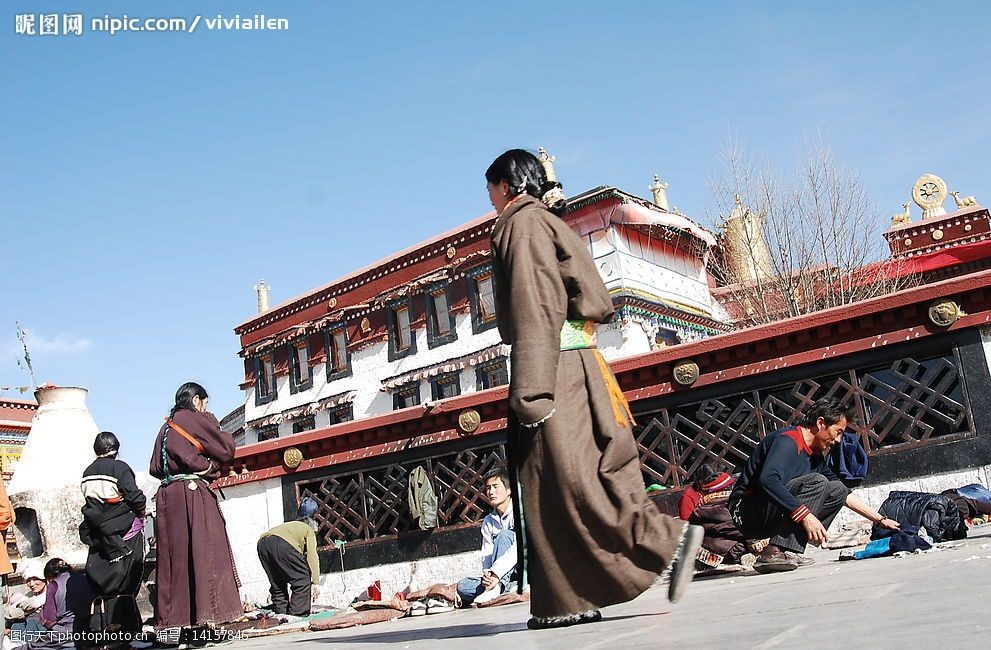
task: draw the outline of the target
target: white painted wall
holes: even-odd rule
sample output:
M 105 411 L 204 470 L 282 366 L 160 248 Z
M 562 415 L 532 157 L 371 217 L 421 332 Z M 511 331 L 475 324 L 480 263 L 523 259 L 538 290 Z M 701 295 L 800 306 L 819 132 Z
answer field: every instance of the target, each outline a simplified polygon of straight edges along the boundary
M 256 544 L 259 537 L 268 530 L 284 521 L 280 478 L 222 488 L 226 498 L 221 500 L 220 506 L 227 523 L 227 529 L 237 569 L 242 585 L 240 592 L 243 601 L 263 605 L 269 602 L 269 584 L 257 556 Z M 342 608 L 363 594 L 368 585 L 377 580 L 381 581 L 384 594 L 391 594 L 409 588 L 415 590 L 437 583 L 450 584 L 466 576 L 480 574 L 481 568 L 481 550 L 406 563 L 392 564 L 360 569 L 348 569 L 348 557 L 346 553 L 343 558 L 345 570 L 322 575 L 318 604 Z
M 500 343 L 500 338 L 497 329 L 493 328 L 478 334 L 473 333 L 470 313 L 456 315 L 455 326 L 458 336 L 456 340 L 432 349 L 428 348 L 426 327 L 414 330 L 417 352 L 392 362 L 388 361 L 388 342 L 377 343 L 353 352 L 351 356 L 352 375 L 326 382 L 326 362 L 313 367 L 313 387 L 291 395 L 288 375 L 277 378 L 278 398 L 266 404 L 256 407 L 254 386 L 246 390 L 245 420 L 250 421 L 276 414 L 289 409 L 297 408 L 346 391 L 356 391 L 353 408 L 355 419 L 393 411 L 393 397 L 391 392 L 381 391 L 382 381 L 400 374 L 477 352 Z M 462 371 L 462 392 L 475 391 L 475 379 L 473 370 Z M 315 413 L 315 427 L 320 428 L 330 425 L 330 414 L 326 410 Z M 420 387 L 421 404 L 431 398 L 430 382 L 422 381 Z M 279 431 L 280 437 L 292 435 L 292 422 L 282 422 Z M 249 427 L 246 431 L 245 444 L 257 442 L 257 431 Z

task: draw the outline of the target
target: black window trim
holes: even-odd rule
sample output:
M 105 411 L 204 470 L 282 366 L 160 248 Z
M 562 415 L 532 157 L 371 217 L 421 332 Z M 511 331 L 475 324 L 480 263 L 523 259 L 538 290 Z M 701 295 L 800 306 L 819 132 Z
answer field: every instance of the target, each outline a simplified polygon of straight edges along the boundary
M 352 374 L 352 362 L 351 353 L 348 347 L 349 342 L 346 322 L 343 321 L 329 326 L 325 329 L 326 353 L 326 376 L 328 382 L 338 379 L 351 376 Z M 334 365 L 333 356 L 333 335 L 338 331 L 344 331 L 346 365 L 343 369 L 337 370 Z
M 492 283 L 494 296 L 496 290 L 492 264 L 490 262 L 478 266 L 465 273 L 469 283 L 469 295 L 473 333 L 477 334 L 493 328 L 497 326 L 497 319 L 493 318 L 488 321 L 483 321 L 482 318 L 479 291 L 477 291 L 477 277 L 484 275 L 488 275 Z
M 274 372 L 275 364 L 275 350 L 270 350 L 265 353 L 254 356 L 255 374 L 255 405 L 258 406 L 269 403 L 277 399 L 278 395 L 278 382 Z M 267 395 L 262 396 L 259 387 L 264 375 L 264 357 L 271 357 L 272 361 L 272 371 L 268 383 L 269 391 Z
M 496 358 L 476 365 L 476 390 L 484 390 L 491 388 L 508 384 L 508 359 L 504 356 L 500 356 Z M 489 372 L 493 369 L 500 367 L 506 371 L 506 383 L 493 386 L 485 385 L 489 376 Z
M 430 379 L 431 389 L 431 396 L 433 401 L 459 396 L 461 393 L 460 377 L 461 373 L 457 370 L 446 373 L 438 374 Z M 444 397 L 440 395 L 440 391 L 441 385 L 454 385 L 456 388 L 456 394 Z
M 415 381 L 396 387 L 393 391 L 393 410 L 397 410 L 421 404 L 420 381 Z M 400 399 L 408 395 L 416 395 L 416 401 L 414 404 L 400 405 Z
M 427 338 L 428 348 L 432 349 L 451 342 L 457 340 L 456 319 L 452 309 L 450 286 L 450 282 L 438 282 L 427 287 L 424 293 L 424 301 L 427 326 Z M 436 334 L 433 315 L 435 310 L 434 295 L 443 291 L 446 299 L 449 330 L 446 334 L 440 335 Z
M 347 402 L 328 409 L 329 420 L 329 424 L 332 425 L 354 420 L 353 402 Z M 347 412 L 348 416 L 347 418 L 339 418 L 335 419 L 335 415 L 343 412 Z
M 297 434 L 316 429 L 315 415 L 307 415 L 295 419 L 292 424 L 293 426 L 292 430 L 293 434 Z M 298 427 L 307 421 L 312 422 L 312 425 L 304 429 Z
M 308 390 L 313 387 L 313 369 L 308 362 L 311 358 L 310 342 L 308 336 L 299 337 L 287 343 L 287 348 L 289 367 L 289 376 L 290 394 L 294 394 Z M 297 349 L 301 343 L 305 346 L 307 359 L 306 368 L 299 368 L 299 359 L 297 353 Z M 307 380 L 301 380 L 305 370 Z
M 413 327 L 413 317 L 412 302 L 409 297 L 392 301 L 386 304 L 386 310 L 389 346 L 388 355 L 389 361 L 394 361 L 411 355 L 416 353 L 416 340 L 415 331 Z M 405 308 L 407 311 L 410 325 L 409 330 L 410 342 L 408 347 L 401 350 L 397 350 L 395 336 L 397 324 L 396 312 L 401 308 Z
M 279 424 L 271 424 L 257 429 L 256 434 L 256 441 L 259 442 L 276 439 L 280 437 L 279 428 Z M 261 437 L 266 433 L 266 432 L 274 431 L 276 434 L 265 438 Z

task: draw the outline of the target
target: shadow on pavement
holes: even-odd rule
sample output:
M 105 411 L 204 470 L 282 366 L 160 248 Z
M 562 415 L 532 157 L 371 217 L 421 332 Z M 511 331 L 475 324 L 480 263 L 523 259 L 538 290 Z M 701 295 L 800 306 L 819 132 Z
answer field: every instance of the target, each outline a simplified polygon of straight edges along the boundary
M 299 640 L 309 642 L 344 644 L 372 643 L 381 644 L 401 643 L 406 644 L 416 641 L 479 637 L 487 637 L 502 634 L 518 632 L 528 632 L 525 621 L 512 624 L 487 625 L 483 624 L 472 624 L 445 626 L 429 628 L 394 630 L 347 637 L 330 635 L 322 638 L 308 638 Z

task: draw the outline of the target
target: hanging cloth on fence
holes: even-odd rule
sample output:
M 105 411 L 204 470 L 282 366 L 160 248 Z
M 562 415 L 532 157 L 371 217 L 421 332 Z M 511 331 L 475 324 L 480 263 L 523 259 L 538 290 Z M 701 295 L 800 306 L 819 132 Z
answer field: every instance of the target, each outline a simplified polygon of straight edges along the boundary
M 421 465 L 412 470 L 409 477 L 408 497 L 411 516 L 420 529 L 425 530 L 437 527 L 437 511 L 438 501 L 426 469 Z

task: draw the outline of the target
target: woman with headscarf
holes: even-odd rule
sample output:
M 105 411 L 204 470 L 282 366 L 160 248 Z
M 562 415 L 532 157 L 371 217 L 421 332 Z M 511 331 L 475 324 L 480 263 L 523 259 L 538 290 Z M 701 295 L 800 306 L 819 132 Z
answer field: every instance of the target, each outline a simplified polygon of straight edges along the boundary
M 85 571 L 91 588 L 97 597 L 94 609 L 93 631 L 97 632 L 109 629 L 137 634 L 142 630 L 142 622 L 136 599 L 142 581 L 144 553 L 143 518 L 145 514 L 146 496 L 137 486 L 133 470 L 124 462 L 118 459 L 120 443 L 112 432 L 100 432 L 93 443 L 97 457 L 83 472 L 81 487 L 85 502 L 82 509 L 83 521 L 80 527 L 80 538 L 89 548 Z
M 498 325 L 503 341 L 512 345 L 509 402 L 512 416 L 509 428 L 511 464 L 519 479 L 522 511 L 516 501 L 520 557 L 531 586 L 531 628 L 557 627 L 600 620 L 599 607 L 625 602 L 645 591 L 661 571 L 670 570 L 669 600 L 677 601 L 692 578 L 695 555 L 702 538 L 701 529 L 661 513 L 645 493 L 638 453 L 632 433 L 633 419 L 626 399 L 596 345 L 595 326 L 612 318 L 615 306 L 584 243 L 560 217 L 565 206 L 559 183 L 548 180 L 540 162 L 533 154 L 519 149 L 504 152 L 485 171 L 490 200 L 498 215 L 491 235 Z
M 231 435 L 222 431 L 216 417 L 207 411 L 208 394 L 200 384 L 189 382 L 178 388 L 173 409 L 155 439 L 149 473 L 162 481 L 155 498 L 156 508 L 155 531 L 157 546 L 157 600 L 155 623 L 156 629 L 200 626 L 213 627 L 236 620 L 244 613 L 238 591 L 239 585 L 224 519 L 210 484 L 225 474 L 233 460 L 235 445 Z
M 297 512 L 297 520 L 278 525 L 262 535 L 257 544 L 257 552 L 263 568 L 269 580 L 273 611 L 277 614 L 287 614 L 295 616 L 307 616 L 311 613 L 312 600 L 319 592 L 320 577 L 316 533 L 318 526 L 313 518 L 318 508 L 317 502 L 308 497 L 303 499 Z
M 86 618 L 90 611 L 93 595 L 84 576 L 73 571 L 66 561 L 60 558 L 53 558 L 47 562 L 43 570 L 46 581 L 45 600 L 39 619 L 44 631 L 38 633 L 26 633 L 27 641 L 26 647 L 30 650 L 45 648 L 77 648 L 76 640 L 87 630 Z

